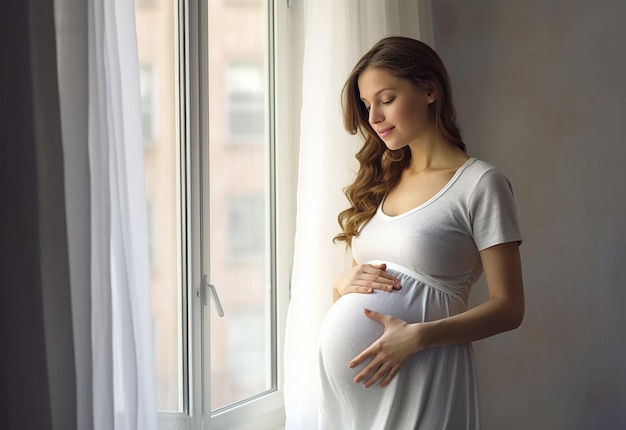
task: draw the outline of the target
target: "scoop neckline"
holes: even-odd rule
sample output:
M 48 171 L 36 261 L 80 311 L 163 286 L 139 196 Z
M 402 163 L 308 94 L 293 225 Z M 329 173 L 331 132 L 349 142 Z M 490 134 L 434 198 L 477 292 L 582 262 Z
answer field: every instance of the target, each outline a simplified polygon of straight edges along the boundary
M 435 202 L 438 199 L 455 183 L 464 170 L 477 159 L 474 157 L 469 157 L 456 171 L 446 184 L 436 193 L 429 199 L 423 203 L 407 211 L 397 215 L 387 215 L 383 210 L 383 205 L 386 198 L 386 194 L 382 199 L 377 210 L 378 214 L 384 218 L 390 220 L 398 219 L 407 216 L 424 208 Z

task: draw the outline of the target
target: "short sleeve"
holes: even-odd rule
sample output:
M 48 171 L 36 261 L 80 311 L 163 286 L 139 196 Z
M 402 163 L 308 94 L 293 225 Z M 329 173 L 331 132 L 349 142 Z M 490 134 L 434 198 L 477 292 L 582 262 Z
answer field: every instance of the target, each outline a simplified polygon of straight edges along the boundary
M 484 173 L 479 180 L 472 194 L 469 207 L 473 238 L 478 250 L 481 251 L 495 245 L 511 242 L 522 242 L 517 214 L 517 210 L 510 181 L 497 169 L 493 168 Z

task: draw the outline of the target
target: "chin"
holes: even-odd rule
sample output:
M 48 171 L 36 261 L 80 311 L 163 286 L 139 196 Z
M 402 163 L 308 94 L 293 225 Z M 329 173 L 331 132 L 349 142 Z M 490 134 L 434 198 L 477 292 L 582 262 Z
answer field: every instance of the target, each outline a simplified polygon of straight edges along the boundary
M 395 151 L 402 149 L 408 145 L 406 144 L 396 144 L 392 142 L 387 142 L 383 141 L 388 150 Z

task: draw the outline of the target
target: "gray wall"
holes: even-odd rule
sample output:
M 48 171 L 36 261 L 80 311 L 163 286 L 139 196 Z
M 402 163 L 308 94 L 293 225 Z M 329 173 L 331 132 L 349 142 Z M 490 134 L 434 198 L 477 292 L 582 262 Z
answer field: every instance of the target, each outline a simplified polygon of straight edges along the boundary
M 522 248 L 527 305 L 526 317 L 521 329 L 475 343 L 482 401 L 483 426 L 484 430 L 626 429 L 626 176 L 626 24 L 626 1 L 529 0 L 525 1 L 468 0 L 437 0 L 432 2 L 435 44 L 451 75 L 459 118 L 470 153 L 497 165 L 513 182 L 525 241 Z M 482 283 L 472 294 L 473 303 L 485 298 L 486 288 Z

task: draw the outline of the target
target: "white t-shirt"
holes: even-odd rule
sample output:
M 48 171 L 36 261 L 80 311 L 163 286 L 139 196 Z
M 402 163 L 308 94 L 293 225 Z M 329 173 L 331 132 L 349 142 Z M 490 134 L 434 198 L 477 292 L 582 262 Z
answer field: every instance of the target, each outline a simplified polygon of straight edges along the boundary
M 376 213 L 361 229 L 358 236 L 353 239 L 352 246 L 354 259 L 361 264 L 371 261 L 389 261 L 412 270 L 432 282 L 433 286 L 443 286 L 455 292 L 462 297 L 467 298 L 471 286 L 481 276 L 482 268 L 479 252 L 494 245 L 510 242 L 522 242 L 512 189 L 508 179 L 491 164 L 471 157 L 457 171 L 445 186 L 429 200 L 415 208 L 397 216 L 388 216 L 383 212 L 381 203 Z

